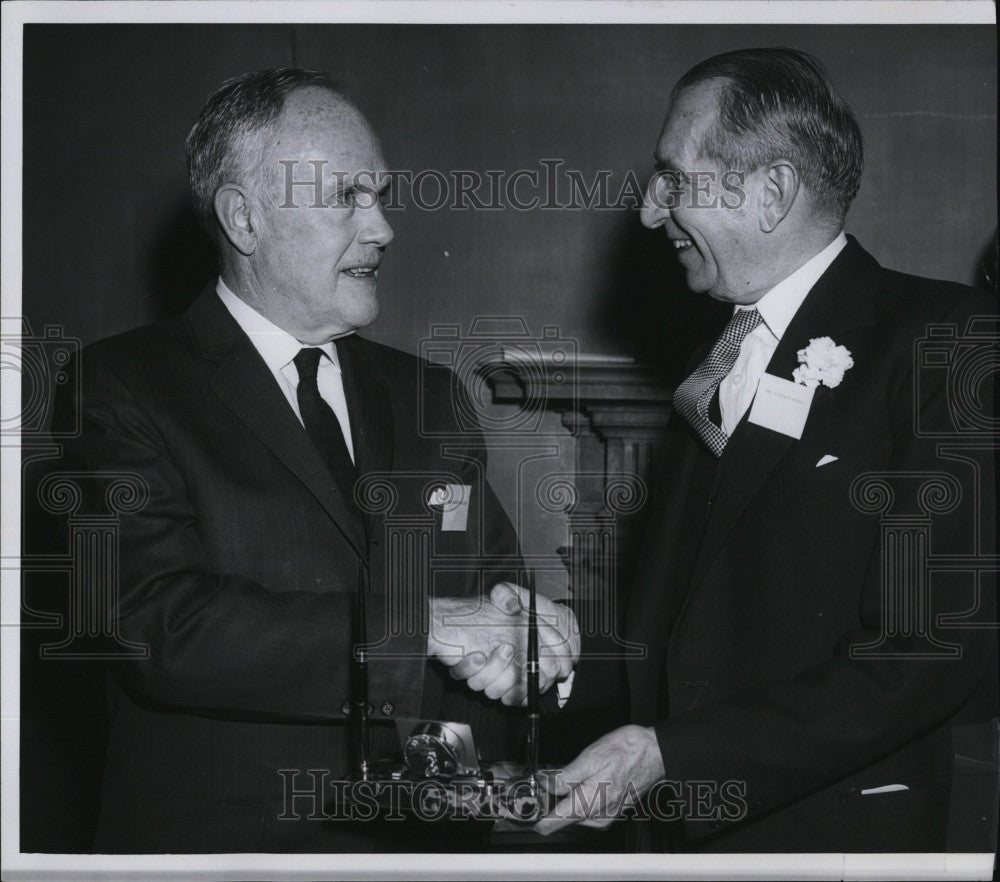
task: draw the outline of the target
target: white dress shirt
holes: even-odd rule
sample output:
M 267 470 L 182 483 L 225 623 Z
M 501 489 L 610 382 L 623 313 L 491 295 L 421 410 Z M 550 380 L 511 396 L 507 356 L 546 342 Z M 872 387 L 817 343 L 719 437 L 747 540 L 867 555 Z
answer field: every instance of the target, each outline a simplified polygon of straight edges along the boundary
M 297 418 L 302 422 L 297 399 L 298 372 L 293 360 L 302 348 L 311 345 L 302 343 L 244 302 L 228 288 L 220 277 L 216 284 L 216 291 L 222 302 L 253 344 L 272 373 Z M 320 395 L 332 409 L 340 424 L 349 454 L 355 460 L 353 444 L 340 364 L 334 341 L 318 346 L 327 357 L 320 359 L 317 374 L 317 383 Z
M 760 380 L 785 331 L 809 292 L 847 243 L 846 235 L 841 231 L 832 242 L 800 268 L 773 287 L 755 304 L 740 306 L 733 310 L 757 308 L 763 320 L 743 341 L 739 355 L 733 368 L 719 385 L 719 401 L 722 418 L 722 429 L 731 436 L 753 400 Z
M 763 320 L 744 340 L 736 363 L 719 387 L 722 428 L 729 436 L 733 433 L 752 401 L 761 378 L 786 329 L 808 293 L 847 243 L 846 235 L 842 231 L 830 244 L 797 270 L 767 292 L 756 304 L 737 307 L 733 310 L 757 308 Z M 557 684 L 558 706 L 563 708 L 572 691 L 575 674 L 575 669 L 567 679 Z

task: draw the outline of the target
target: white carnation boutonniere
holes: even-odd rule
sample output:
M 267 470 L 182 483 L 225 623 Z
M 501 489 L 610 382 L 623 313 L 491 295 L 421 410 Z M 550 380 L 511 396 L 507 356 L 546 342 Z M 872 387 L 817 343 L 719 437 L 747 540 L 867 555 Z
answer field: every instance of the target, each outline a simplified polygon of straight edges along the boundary
M 793 381 L 812 389 L 821 384 L 833 389 L 841 383 L 847 370 L 854 366 L 854 362 L 849 351 L 843 345 L 836 345 L 830 337 L 811 338 L 808 346 L 797 353 L 799 365 L 793 372 Z

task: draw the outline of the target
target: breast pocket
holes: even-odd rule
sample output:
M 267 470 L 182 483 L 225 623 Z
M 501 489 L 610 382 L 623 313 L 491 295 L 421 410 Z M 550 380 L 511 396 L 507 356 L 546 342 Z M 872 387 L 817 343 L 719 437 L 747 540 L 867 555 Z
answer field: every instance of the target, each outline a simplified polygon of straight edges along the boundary
M 837 484 L 849 486 L 854 480 L 865 473 L 884 470 L 888 464 L 889 444 L 887 439 L 869 437 L 864 439 L 853 439 L 849 442 L 839 441 L 835 438 L 818 440 L 814 439 L 791 453 L 789 460 L 781 470 L 781 475 L 787 480 L 826 489 Z
M 885 852 L 902 851 L 946 851 L 948 823 L 952 781 L 950 776 L 941 775 L 884 784 L 873 783 L 870 787 L 858 788 L 841 794 L 842 815 L 846 826 L 852 831 L 851 841 L 865 842 L 872 850 Z

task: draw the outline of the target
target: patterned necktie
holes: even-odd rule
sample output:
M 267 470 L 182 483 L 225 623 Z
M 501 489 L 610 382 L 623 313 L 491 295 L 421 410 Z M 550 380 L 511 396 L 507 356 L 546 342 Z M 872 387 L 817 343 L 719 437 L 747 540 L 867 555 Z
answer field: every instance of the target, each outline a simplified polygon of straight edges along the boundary
M 342 494 L 353 505 L 353 495 L 357 472 L 348 450 L 339 420 L 330 406 L 320 395 L 317 379 L 318 365 L 323 353 L 320 348 L 304 348 L 295 356 L 294 361 L 299 377 L 297 396 L 301 416 L 308 435 L 328 466 L 330 472 Z
M 743 340 L 762 320 L 760 313 L 755 308 L 736 312 L 701 365 L 677 387 L 673 399 L 673 406 L 692 426 L 716 457 L 721 455 L 729 439 L 724 430 L 709 419 L 708 411 L 711 400 L 720 383 L 732 369 L 738 357 Z

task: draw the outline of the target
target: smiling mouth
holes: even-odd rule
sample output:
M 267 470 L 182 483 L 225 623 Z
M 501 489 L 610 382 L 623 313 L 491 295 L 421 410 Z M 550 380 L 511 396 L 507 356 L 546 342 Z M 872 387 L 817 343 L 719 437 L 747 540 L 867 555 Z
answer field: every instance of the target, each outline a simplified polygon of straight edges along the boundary
M 341 271 L 354 278 L 377 278 L 378 272 L 378 265 L 365 265 L 346 269 Z
M 694 245 L 691 239 L 671 239 L 671 242 L 676 252 L 680 253 L 688 250 Z

